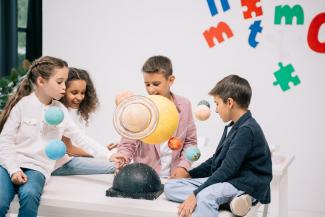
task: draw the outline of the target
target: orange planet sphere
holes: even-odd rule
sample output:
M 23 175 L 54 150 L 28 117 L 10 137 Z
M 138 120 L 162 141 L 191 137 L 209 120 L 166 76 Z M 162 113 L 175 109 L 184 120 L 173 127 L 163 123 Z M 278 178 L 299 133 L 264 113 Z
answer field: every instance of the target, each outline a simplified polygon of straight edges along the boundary
M 171 137 L 168 141 L 168 147 L 172 150 L 177 150 L 181 148 L 182 142 L 179 138 L 173 137 Z

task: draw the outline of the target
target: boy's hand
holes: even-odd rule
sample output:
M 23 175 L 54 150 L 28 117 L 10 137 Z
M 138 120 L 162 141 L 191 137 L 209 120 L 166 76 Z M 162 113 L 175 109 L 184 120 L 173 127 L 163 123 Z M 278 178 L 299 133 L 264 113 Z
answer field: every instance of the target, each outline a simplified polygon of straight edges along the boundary
M 126 164 L 127 164 L 128 161 L 124 155 L 118 153 L 114 153 L 110 158 L 111 161 L 115 162 L 115 166 L 117 170 L 119 170 Z
M 28 177 L 21 171 L 17 171 L 19 172 L 16 172 L 12 175 L 11 180 L 14 184 L 19 185 L 26 183 L 28 181 Z
M 191 194 L 183 203 L 178 206 L 178 216 L 183 217 L 187 217 L 191 216 L 191 215 L 195 208 L 197 203 L 196 198 L 197 197 L 193 194 Z
M 191 178 L 191 177 L 186 169 L 182 167 L 179 167 L 175 169 L 171 175 L 170 179 L 171 177 L 171 179 L 182 178 Z

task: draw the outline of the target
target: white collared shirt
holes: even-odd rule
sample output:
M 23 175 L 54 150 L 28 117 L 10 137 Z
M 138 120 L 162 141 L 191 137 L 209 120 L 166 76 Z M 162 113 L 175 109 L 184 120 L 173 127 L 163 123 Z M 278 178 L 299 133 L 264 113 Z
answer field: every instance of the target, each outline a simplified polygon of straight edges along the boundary
M 8 172 L 10 176 L 14 173 L 21 170 L 20 168 L 27 168 L 36 170 L 44 174 L 47 179 L 54 168 L 55 161 L 48 158 L 44 151 L 47 144 L 52 140 L 61 140 L 63 135 L 74 140 L 74 144 L 81 147 L 90 154 L 95 157 L 109 159 L 110 154 L 105 146 L 98 143 L 84 135 L 71 118 L 68 111 L 64 105 L 58 101 L 53 100 L 51 104 L 47 106 L 41 103 L 34 93 L 33 93 L 28 96 L 23 97 L 12 109 L 0 135 L 0 165 L 4 167 Z M 61 108 L 64 113 L 64 119 L 58 126 L 51 126 L 44 122 L 44 117 L 45 111 L 52 106 L 56 106 Z
M 159 176 L 162 177 L 168 177 L 172 174 L 170 174 L 171 170 L 172 156 L 172 151 L 168 146 L 168 140 L 160 145 L 160 154 L 161 168 Z

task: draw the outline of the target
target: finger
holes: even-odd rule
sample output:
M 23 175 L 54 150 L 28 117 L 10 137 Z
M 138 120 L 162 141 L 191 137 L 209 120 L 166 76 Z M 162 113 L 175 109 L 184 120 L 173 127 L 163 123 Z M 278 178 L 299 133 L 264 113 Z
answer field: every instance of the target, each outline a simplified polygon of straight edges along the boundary
M 179 217 L 181 215 L 184 205 L 185 204 L 182 204 L 178 206 L 178 213 L 177 213 Z
M 115 143 L 111 143 L 108 147 L 109 150 L 111 150 L 117 147 L 117 144 Z
M 23 173 L 22 176 L 23 183 L 26 183 L 28 179 L 27 175 Z
M 20 173 L 17 177 L 17 184 L 22 184 L 24 182 L 21 174 Z
M 187 212 L 185 208 L 182 210 L 182 211 L 180 216 L 183 217 L 187 217 Z
M 13 175 L 11 179 L 11 180 L 15 185 L 17 182 L 17 176 L 15 175 Z
M 191 217 L 190 216 L 192 215 L 193 209 L 191 208 L 190 207 L 187 211 L 187 216 Z

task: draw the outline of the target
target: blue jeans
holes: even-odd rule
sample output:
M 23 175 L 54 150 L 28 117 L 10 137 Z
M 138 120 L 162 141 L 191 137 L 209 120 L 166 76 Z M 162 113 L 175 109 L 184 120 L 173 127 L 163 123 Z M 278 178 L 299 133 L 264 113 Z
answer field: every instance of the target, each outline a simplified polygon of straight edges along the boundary
M 196 196 L 197 201 L 197 205 L 193 213 L 192 212 L 192 217 L 218 217 L 219 206 L 229 202 L 236 196 L 243 193 L 243 192 L 235 188 L 234 186 L 227 182 L 222 183 L 217 183 L 209 186 L 200 191 Z M 198 178 L 194 179 L 177 179 L 168 181 L 164 186 L 164 192 L 167 199 L 177 202 L 184 202 L 193 192 L 196 189 L 205 182 L 209 178 Z
M 115 165 L 114 162 L 110 162 L 106 160 L 99 159 L 87 157 L 73 157 L 72 159 L 61 167 L 52 172 L 51 176 L 58 176 L 77 175 L 81 175 L 102 174 L 107 174 L 114 173 L 115 169 Z
M 4 217 L 8 211 L 10 204 L 17 192 L 18 196 L 20 205 L 18 217 L 36 217 L 37 215 L 39 205 L 41 196 L 45 182 L 45 178 L 43 174 L 35 170 L 22 168 L 23 172 L 27 175 L 28 181 L 24 184 L 20 185 L 16 185 L 12 182 L 7 170 L 0 166 L 0 217 Z

